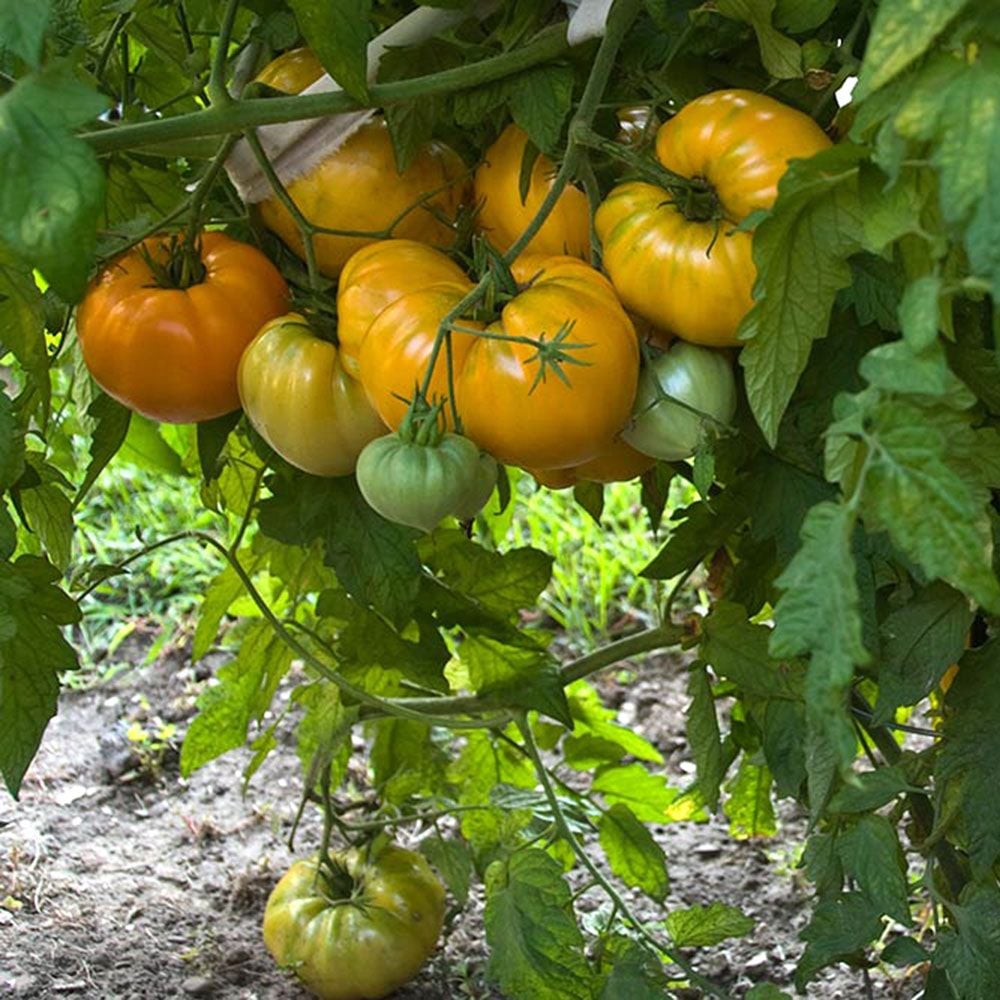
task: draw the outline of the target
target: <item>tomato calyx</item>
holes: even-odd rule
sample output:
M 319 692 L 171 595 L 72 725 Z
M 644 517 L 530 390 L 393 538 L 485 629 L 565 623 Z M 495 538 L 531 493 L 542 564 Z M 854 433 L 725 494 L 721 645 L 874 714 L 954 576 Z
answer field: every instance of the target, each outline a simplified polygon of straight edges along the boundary
M 179 234 L 171 234 L 168 239 L 162 239 L 155 244 L 156 252 L 151 251 L 147 243 L 139 244 L 138 251 L 152 274 L 156 287 L 182 290 L 201 283 L 205 280 L 206 270 L 202 257 L 202 244 L 198 236 L 192 242 Z
M 417 391 L 397 434 L 404 442 L 432 448 L 439 445 L 444 435 L 442 415 L 445 400 L 437 400 L 431 405 Z
M 526 359 L 526 363 L 538 362 L 538 369 L 529 392 L 532 393 L 540 383 L 544 382 L 549 370 L 567 386 L 571 385 L 569 378 L 563 370 L 563 365 L 572 365 L 589 367 L 591 363 L 573 355 L 572 351 L 588 349 L 595 345 L 567 340 L 576 322 L 569 320 L 564 323 L 550 340 L 546 340 L 544 331 L 539 337 L 536 343 L 536 353 Z

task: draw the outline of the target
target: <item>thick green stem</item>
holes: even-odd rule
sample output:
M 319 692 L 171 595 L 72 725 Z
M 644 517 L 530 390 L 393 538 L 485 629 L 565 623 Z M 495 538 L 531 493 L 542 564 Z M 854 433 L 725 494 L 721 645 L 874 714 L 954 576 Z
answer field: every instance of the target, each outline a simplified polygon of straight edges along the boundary
M 564 25 L 555 25 L 543 31 L 528 45 L 473 64 L 406 80 L 373 85 L 369 89 L 370 105 L 363 105 L 342 91 L 264 99 L 248 99 L 166 119 L 99 129 L 81 135 L 97 153 L 105 153 L 168 141 L 241 132 L 262 125 L 312 119 L 365 107 L 383 107 L 413 99 L 455 92 L 512 76 L 563 55 L 567 50 Z
M 240 0 L 228 0 L 218 38 L 207 88 L 208 95 L 213 106 L 226 106 L 232 101 L 226 85 L 225 75 L 231 36 Z

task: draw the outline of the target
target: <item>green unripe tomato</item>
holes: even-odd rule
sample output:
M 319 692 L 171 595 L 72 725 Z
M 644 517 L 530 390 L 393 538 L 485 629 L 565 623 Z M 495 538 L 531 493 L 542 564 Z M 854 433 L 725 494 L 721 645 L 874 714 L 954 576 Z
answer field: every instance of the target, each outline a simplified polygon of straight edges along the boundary
M 490 456 L 482 456 L 477 446 L 467 438 L 453 433 L 444 433 L 437 442 L 425 444 L 409 441 L 398 433 L 377 438 L 365 447 L 358 460 L 356 474 L 359 488 L 369 505 L 388 520 L 418 528 L 429 533 L 446 515 L 469 519 L 486 503 L 496 479 L 496 463 Z
M 723 352 L 678 340 L 664 353 L 642 370 L 632 420 L 621 436 L 633 447 L 644 454 L 669 462 L 692 457 L 712 423 L 725 424 L 732 420 L 736 407 L 736 383 L 729 357 Z
M 320 865 L 318 856 L 294 863 L 273 890 L 267 904 L 263 924 L 264 944 L 280 966 L 290 968 L 311 992 L 322 1000 L 377 1000 L 388 995 L 413 978 L 436 947 L 445 912 L 445 889 L 421 855 L 390 844 L 375 850 L 353 848 L 330 854 L 329 863 Z

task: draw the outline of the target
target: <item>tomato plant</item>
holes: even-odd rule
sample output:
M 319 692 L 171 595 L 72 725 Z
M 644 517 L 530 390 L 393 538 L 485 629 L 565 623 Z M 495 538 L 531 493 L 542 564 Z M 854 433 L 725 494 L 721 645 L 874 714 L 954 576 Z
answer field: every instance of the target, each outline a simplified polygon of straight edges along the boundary
M 174 281 L 169 269 L 184 257 L 170 259 L 172 249 L 165 238 L 154 237 L 110 263 L 90 285 L 79 307 L 76 322 L 83 358 L 93 378 L 107 393 L 131 409 L 155 420 L 183 423 L 215 418 L 239 408 L 236 372 L 243 352 L 262 324 L 286 311 L 289 291 L 278 270 L 256 249 L 217 232 L 202 235 L 196 260 L 203 272 L 189 284 Z
M 445 913 L 445 889 L 421 855 L 390 844 L 371 849 L 371 845 L 296 861 L 273 889 L 264 914 L 263 935 L 267 948 L 281 966 L 289 968 L 321 1000 L 378 1000 L 412 979 L 436 947 Z
M 0 768 L 16 797 L 78 659 L 76 627 L 125 571 L 139 578 L 167 546 L 202 546 L 225 563 L 199 608 L 190 657 L 227 650 L 185 731 L 179 765 L 185 777 L 226 752 L 245 753 L 250 796 L 300 787 L 302 807 L 323 820 L 317 857 L 364 859 L 338 853 L 390 831 L 435 864 L 456 914 L 482 913 L 490 989 L 514 1000 L 726 994 L 748 984 L 707 974 L 706 950 L 741 935 L 765 947 L 752 916 L 721 900 L 685 907 L 663 825 L 710 820 L 739 838 L 766 839 L 789 814 L 809 816 L 801 871 L 815 898 L 794 971 L 746 972 L 753 1000 L 804 992 L 832 965 L 859 977 L 857 993 L 990 1000 L 1000 994 L 1000 815 L 993 792 L 1000 714 L 1000 587 L 995 559 L 1000 485 L 999 25 L 992 5 L 941 0 L 614 1 L 602 22 L 594 4 L 318 4 L 297 0 L 69 4 L 39 0 L 0 12 Z M 538 498 L 612 539 L 621 569 L 645 587 L 614 640 L 576 649 L 538 613 L 548 585 L 598 591 L 557 535 L 534 548 L 512 541 L 529 496 L 514 465 L 573 496 Z M 196 481 L 202 506 L 173 534 L 144 517 L 132 552 L 100 561 L 80 555 L 103 526 L 83 523 L 86 495 L 121 477 L 128 461 Z M 326 861 L 296 868 L 297 888 L 313 902 L 268 918 L 310 925 L 274 949 L 321 990 L 332 928 L 396 920 L 351 892 Z M 694 769 L 673 781 L 639 719 L 615 715 L 606 682 L 652 674 L 651 652 L 684 651 L 670 666 L 688 688 L 684 750 Z M 437 940 L 442 892 L 425 880 L 429 919 L 399 938 L 397 966 L 341 936 L 359 980 L 329 986 L 371 993 L 414 974 Z M 302 772 L 262 789 L 258 769 L 275 747 L 296 744 Z M 636 556 L 635 531 L 657 542 L 652 560 Z

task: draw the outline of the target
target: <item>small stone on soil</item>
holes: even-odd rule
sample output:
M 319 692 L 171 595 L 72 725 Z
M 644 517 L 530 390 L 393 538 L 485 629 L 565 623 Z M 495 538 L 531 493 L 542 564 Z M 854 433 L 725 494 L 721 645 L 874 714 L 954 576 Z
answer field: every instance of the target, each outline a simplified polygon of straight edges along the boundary
M 182 989 L 185 994 L 192 996 L 207 996 L 212 989 L 212 982 L 210 978 L 202 976 L 192 976 L 185 979 L 182 984 Z

